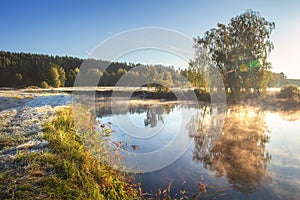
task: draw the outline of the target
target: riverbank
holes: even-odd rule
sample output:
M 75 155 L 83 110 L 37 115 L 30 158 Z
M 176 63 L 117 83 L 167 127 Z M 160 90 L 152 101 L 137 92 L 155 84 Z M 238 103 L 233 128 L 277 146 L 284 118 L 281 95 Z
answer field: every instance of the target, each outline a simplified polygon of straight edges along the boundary
M 10 156 L 10 161 L 6 160 L 3 166 L 0 167 L 0 196 L 4 199 L 133 199 L 138 197 L 137 192 L 133 184 L 130 183 L 129 176 L 113 169 L 108 166 L 103 164 L 106 158 L 104 153 L 100 160 L 95 158 L 84 148 L 83 143 L 79 140 L 75 130 L 71 108 L 57 109 L 57 116 L 44 125 L 41 138 L 47 141 L 47 145 L 38 150 L 32 151 L 32 147 L 28 146 L 23 149 L 19 149 Z M 97 147 L 101 150 L 101 145 Z
M 69 106 L 71 102 L 71 96 L 66 94 L 52 94 L 48 93 L 27 95 L 29 94 L 18 91 L 6 91 L 5 94 L 1 93 L 1 103 L 6 105 L 0 113 L 1 120 L 0 129 L 0 195 L 1 199 L 136 199 L 138 196 L 134 184 L 131 184 L 129 176 L 113 169 L 103 163 L 107 154 L 103 154 L 103 160 L 99 160 L 95 158 L 84 148 L 83 144 L 77 137 L 73 120 L 72 110 Z
M 30 156 L 36 153 L 38 154 L 48 149 L 48 142 L 43 138 L 42 131 L 42 125 L 50 121 L 55 117 L 57 108 L 71 104 L 70 103 L 71 98 L 69 95 L 61 94 L 31 94 L 22 92 L 18 90 L 6 90 L 0 92 L 0 103 L 1 107 L 0 112 L 0 161 L 0 180 L 1 184 L 0 193 L 1 199 L 10 198 L 14 198 L 19 199 L 14 195 L 19 192 L 15 189 L 9 188 L 18 184 L 18 181 L 23 180 L 29 181 L 26 176 L 20 177 L 16 177 L 16 173 L 21 173 L 17 170 L 23 170 L 23 168 L 19 168 L 18 159 L 22 156 L 25 158 L 30 158 Z M 7 178 L 7 174 L 11 174 L 11 178 Z

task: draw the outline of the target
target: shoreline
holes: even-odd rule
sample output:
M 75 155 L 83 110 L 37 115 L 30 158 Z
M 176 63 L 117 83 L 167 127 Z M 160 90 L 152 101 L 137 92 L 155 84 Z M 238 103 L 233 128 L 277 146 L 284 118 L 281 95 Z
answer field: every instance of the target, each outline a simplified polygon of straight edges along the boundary
M 39 98 L 42 100 L 49 98 L 43 105 L 47 105 L 48 102 L 52 107 L 56 103 L 49 101 L 50 96 L 57 96 L 59 95 L 68 97 L 69 104 L 72 100 L 72 95 L 87 96 L 87 97 L 95 95 L 95 99 L 97 103 L 112 99 L 113 92 L 120 96 L 120 100 L 126 100 L 129 98 L 131 102 L 137 101 L 138 102 L 177 102 L 192 101 L 187 98 L 177 98 L 173 93 L 170 95 L 164 93 L 160 96 L 153 96 L 154 90 L 152 89 L 131 87 L 129 88 L 116 87 L 118 88 L 108 87 L 101 87 L 96 90 L 92 87 L 79 87 L 77 88 L 65 88 L 43 89 L 22 89 L 4 88 L 0 88 L 0 112 L 5 110 L 17 108 L 27 104 L 33 100 L 36 102 Z M 299 100 L 277 98 L 276 96 L 280 90 L 279 88 L 270 88 L 269 92 L 261 97 L 248 97 L 242 100 L 235 101 L 229 98 L 226 102 L 227 106 L 244 105 L 258 106 L 263 109 L 272 110 L 285 110 L 287 111 L 300 110 L 300 104 Z M 211 98 L 205 96 L 205 98 L 198 98 L 198 102 L 205 103 L 209 103 Z M 149 97 L 142 96 L 143 92 L 148 92 Z M 184 92 L 190 92 L 193 90 L 181 90 Z
M 50 155 L 51 150 L 60 148 L 59 144 L 56 148 L 57 139 L 61 138 L 54 135 L 59 129 L 49 129 L 48 137 L 44 138 L 42 127 L 47 122 L 56 123 L 52 121 L 57 115 L 57 109 L 67 106 L 72 109 L 72 99 L 71 95 L 67 93 L 57 92 L 28 93 L 21 90 L 0 90 L 0 104 L 4 110 L 0 110 L 0 115 L 1 119 L 0 126 L 0 175 L 2 175 L 2 180 L 6 180 L 3 177 L 10 176 L 10 171 L 24 169 L 28 166 L 26 165 L 20 167 L 18 162 L 24 160 L 33 159 L 30 164 L 34 165 L 37 159 L 45 159 L 45 155 Z M 277 105 L 287 105 L 285 100 L 275 98 L 277 94 L 271 94 L 264 99 L 249 99 L 243 102 L 227 105 L 229 109 L 238 106 L 250 106 L 246 109 L 251 109 L 251 105 L 267 111 L 273 111 L 280 112 L 281 107 Z M 48 170 L 41 162 L 40 166 L 41 170 L 33 171 L 28 171 L 29 175 L 25 173 L 17 176 L 14 178 L 25 180 L 24 184 L 26 184 L 25 177 L 29 176 L 39 181 L 39 176 L 46 179 L 54 176 L 46 170 Z M 159 104 L 182 103 L 168 99 L 131 99 L 133 105 L 148 104 Z M 299 118 L 300 105 L 297 109 L 285 110 L 284 117 L 292 121 Z M 102 103 L 109 100 L 109 98 L 101 96 L 96 103 Z M 122 184 L 131 184 L 125 179 L 120 179 Z M 67 150 L 65 155 L 60 160 L 70 155 Z M 110 172 L 106 175 L 113 176 L 115 172 Z M 44 190 L 35 187 L 31 186 L 37 190 Z M 85 161 L 89 164 L 89 158 Z M 13 176 L 9 180 L 14 181 Z M 268 101 L 264 104 L 262 100 Z M 55 171 L 55 166 L 51 171 Z M 21 188 L 23 183 L 19 184 Z M 46 189 L 45 197 L 48 191 Z M 54 166 L 55 161 L 53 161 L 53 167 Z M 89 177 L 88 173 L 85 177 Z M 85 152 L 78 151 L 84 154 Z M 8 184 L 7 188 L 11 187 Z M 59 127 L 63 129 L 66 127 Z M 60 126 L 58 122 L 57 126 Z M 118 175 L 117 177 L 123 177 Z

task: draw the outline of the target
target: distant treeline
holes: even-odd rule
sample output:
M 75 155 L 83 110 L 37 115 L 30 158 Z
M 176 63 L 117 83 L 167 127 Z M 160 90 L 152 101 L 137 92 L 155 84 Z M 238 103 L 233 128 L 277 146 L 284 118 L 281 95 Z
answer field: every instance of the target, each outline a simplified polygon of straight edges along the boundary
M 65 86 L 70 86 L 73 84 L 76 73 L 75 71 L 76 67 L 79 67 L 83 60 L 78 58 L 70 57 L 64 56 L 66 57 L 43 55 L 38 54 L 22 53 L 14 53 L 10 52 L 0 51 L 0 86 L 11 87 L 40 86 L 44 84 L 48 84 L 54 87 Z
M 300 87 L 300 79 L 286 79 L 286 81 L 288 84 L 295 85 L 299 87 Z
M 151 82 L 151 80 L 155 82 L 154 85 L 158 83 L 167 87 L 181 87 L 189 85 L 194 86 L 205 86 L 205 83 L 201 83 L 203 80 L 200 75 L 188 68 L 183 70 L 178 69 L 176 70 L 172 67 L 167 67 L 160 65 L 151 66 L 139 64 L 114 62 L 112 63 L 102 60 L 82 59 L 74 57 L 64 56 L 54 56 L 26 53 L 17 53 L 2 51 L 0 51 L 0 87 L 21 87 L 36 86 L 44 88 L 51 87 L 69 87 L 73 86 L 77 75 L 81 76 L 81 85 L 90 85 L 90 79 L 99 79 L 98 86 L 115 86 L 119 79 L 126 74 L 126 78 L 129 80 L 134 80 L 143 79 Z M 273 73 L 268 83 L 268 87 L 280 87 L 290 82 L 283 73 Z M 79 69 L 83 62 L 88 64 L 89 66 L 81 70 Z M 144 70 L 136 70 L 137 67 Z
M 176 70 L 172 67 L 156 66 L 147 66 L 139 64 L 128 63 L 110 62 L 101 60 L 81 59 L 75 57 L 63 56 L 54 56 L 26 53 L 17 53 L 2 51 L 0 51 L 0 87 L 21 87 L 36 86 L 44 88 L 49 87 L 69 87 L 74 85 L 74 82 L 77 75 L 81 76 L 81 85 L 90 85 L 90 79 L 99 78 L 98 86 L 114 86 L 120 78 L 125 74 L 132 80 L 143 77 L 150 77 L 157 82 L 166 86 L 172 87 L 175 86 L 181 86 L 187 83 L 181 75 L 186 75 L 187 71 Z M 80 71 L 80 67 L 83 62 L 89 65 Z M 133 69 L 138 66 L 145 69 L 141 71 Z

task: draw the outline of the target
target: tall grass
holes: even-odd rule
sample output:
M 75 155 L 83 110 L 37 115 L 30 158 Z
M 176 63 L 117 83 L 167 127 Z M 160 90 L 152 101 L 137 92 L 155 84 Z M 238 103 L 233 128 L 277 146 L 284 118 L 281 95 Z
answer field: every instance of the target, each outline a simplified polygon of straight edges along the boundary
M 72 109 L 58 110 L 56 119 L 44 126 L 43 135 L 45 139 L 49 142 L 49 150 L 27 154 L 23 153 L 18 154 L 7 170 L 3 170 L 0 175 L 0 193 L 1 199 L 94 199 L 138 199 L 139 196 L 134 184 L 131 182 L 132 178 L 128 175 L 116 170 L 105 164 L 101 161 L 101 157 L 95 158 L 86 148 L 80 137 L 76 132 L 73 118 Z M 103 158 L 105 161 L 105 153 Z

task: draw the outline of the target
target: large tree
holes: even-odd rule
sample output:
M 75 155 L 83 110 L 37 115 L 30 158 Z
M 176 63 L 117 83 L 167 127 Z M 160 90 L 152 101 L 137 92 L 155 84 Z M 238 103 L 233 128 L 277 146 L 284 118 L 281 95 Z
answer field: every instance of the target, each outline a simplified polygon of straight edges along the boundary
M 268 21 L 257 12 L 250 10 L 242 14 L 231 19 L 227 25 L 218 23 L 216 28 L 211 29 L 205 33 L 203 37 L 199 37 L 194 38 L 196 52 L 203 48 L 208 51 L 212 59 L 222 75 L 226 90 L 232 94 L 239 92 L 243 89 L 250 92 L 252 88 L 259 92 L 259 89 L 265 89 L 267 85 L 269 72 L 271 65 L 267 60 L 270 53 L 274 46 L 270 38 L 272 31 L 275 27 L 275 23 Z M 191 62 L 191 69 L 201 68 L 201 65 L 196 62 Z

